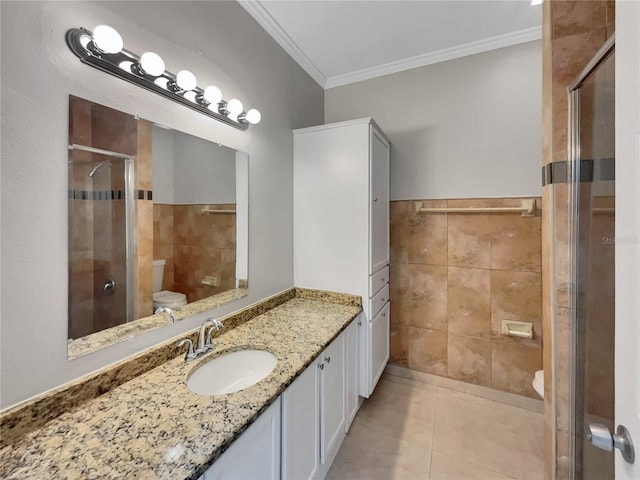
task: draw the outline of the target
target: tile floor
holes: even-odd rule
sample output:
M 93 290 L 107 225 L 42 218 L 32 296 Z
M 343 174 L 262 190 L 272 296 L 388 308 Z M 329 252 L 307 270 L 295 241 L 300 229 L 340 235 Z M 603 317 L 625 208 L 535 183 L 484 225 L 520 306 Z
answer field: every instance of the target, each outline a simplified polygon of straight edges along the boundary
M 362 405 L 327 476 L 331 480 L 365 479 L 370 480 L 509 480 L 543 480 L 543 414 L 507 405 L 443 387 L 384 374 L 371 398 Z

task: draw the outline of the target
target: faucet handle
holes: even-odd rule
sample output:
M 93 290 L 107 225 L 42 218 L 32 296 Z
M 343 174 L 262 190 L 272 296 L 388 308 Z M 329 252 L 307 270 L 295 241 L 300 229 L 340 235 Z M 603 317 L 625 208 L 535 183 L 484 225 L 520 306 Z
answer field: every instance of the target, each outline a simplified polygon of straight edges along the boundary
M 193 342 L 188 338 L 184 338 L 179 342 L 177 346 L 181 347 L 186 344 L 188 345 L 188 348 L 184 358 L 185 362 L 189 362 L 193 360 L 197 357 L 196 353 L 194 351 Z
M 207 319 L 207 322 L 211 321 L 214 325 L 208 330 L 206 340 L 205 346 L 209 348 L 213 348 L 214 346 L 213 347 L 212 333 L 214 329 L 218 331 L 225 327 L 224 326 L 220 320 L 212 317 L 212 318 Z

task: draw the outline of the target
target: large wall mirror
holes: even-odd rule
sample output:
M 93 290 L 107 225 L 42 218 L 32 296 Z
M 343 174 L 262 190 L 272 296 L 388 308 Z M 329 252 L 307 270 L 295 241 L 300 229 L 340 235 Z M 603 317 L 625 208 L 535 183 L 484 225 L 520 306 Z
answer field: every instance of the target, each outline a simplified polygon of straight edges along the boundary
M 70 95 L 69 102 L 69 262 L 68 358 L 73 359 L 169 323 L 172 317 L 176 321 L 246 295 L 248 286 L 248 154 Z

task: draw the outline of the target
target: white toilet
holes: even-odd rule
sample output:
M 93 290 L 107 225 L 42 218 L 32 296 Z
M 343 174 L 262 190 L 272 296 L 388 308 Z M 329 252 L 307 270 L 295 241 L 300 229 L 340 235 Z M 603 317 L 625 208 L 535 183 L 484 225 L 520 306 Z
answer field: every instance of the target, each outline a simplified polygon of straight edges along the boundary
M 186 305 L 187 303 L 186 295 L 182 293 L 165 290 L 162 290 L 164 270 L 166 262 L 165 259 L 158 259 L 153 261 L 153 307 L 154 311 L 158 308 L 163 306 L 173 309 Z
M 537 394 L 542 398 L 544 398 L 544 372 L 543 370 L 539 370 L 535 372 L 534 378 L 532 382 L 532 385 Z

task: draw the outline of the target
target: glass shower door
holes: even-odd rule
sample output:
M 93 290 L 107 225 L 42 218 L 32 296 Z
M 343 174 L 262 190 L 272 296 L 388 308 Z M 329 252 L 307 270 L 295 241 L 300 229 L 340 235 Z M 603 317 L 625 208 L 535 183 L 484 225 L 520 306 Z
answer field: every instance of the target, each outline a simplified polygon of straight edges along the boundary
M 132 243 L 131 209 L 134 201 L 132 188 L 133 160 L 122 155 L 114 155 L 95 149 L 75 145 L 69 151 L 69 298 L 68 329 L 69 339 L 76 339 L 132 320 L 134 298 L 131 294 L 133 271 L 130 267 Z
M 614 432 L 614 424 L 615 280 L 615 100 L 615 56 L 613 42 L 609 41 L 600 51 L 571 92 L 571 103 L 573 166 L 573 193 L 575 281 L 574 300 L 575 304 L 573 419 L 574 478 L 588 480 L 605 480 L 614 478 L 614 454 L 594 446 L 589 439 L 589 426 L 601 425 Z

